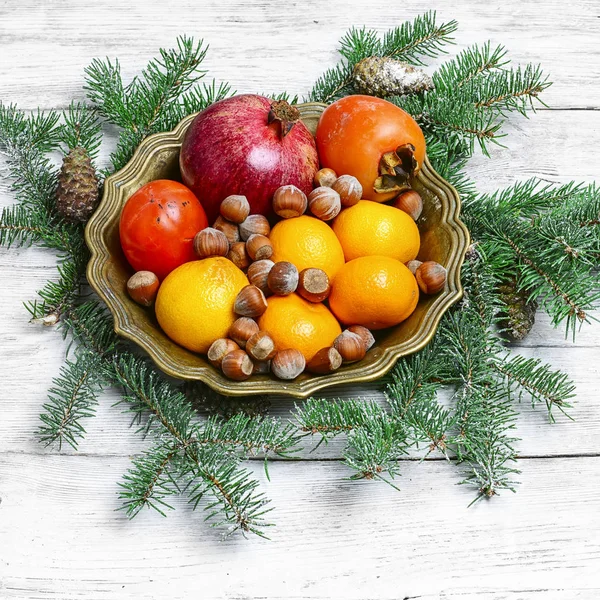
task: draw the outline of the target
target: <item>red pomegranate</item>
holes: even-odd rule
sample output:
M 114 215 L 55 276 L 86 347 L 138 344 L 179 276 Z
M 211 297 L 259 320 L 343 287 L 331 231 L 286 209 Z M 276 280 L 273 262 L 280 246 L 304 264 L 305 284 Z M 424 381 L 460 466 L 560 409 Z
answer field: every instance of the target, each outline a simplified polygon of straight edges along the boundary
M 183 182 L 193 191 L 204 207 L 211 224 L 218 216 L 220 204 L 225 197 L 234 194 L 246 195 L 251 207 L 251 212 L 270 216 L 272 196 L 277 188 L 286 184 L 293 184 L 307 194 L 311 192 L 313 178 L 318 168 L 318 158 L 315 142 L 312 135 L 301 121 L 298 109 L 285 101 L 273 101 L 261 96 L 247 94 L 221 100 L 200 113 L 192 122 L 186 134 L 180 153 L 180 166 Z

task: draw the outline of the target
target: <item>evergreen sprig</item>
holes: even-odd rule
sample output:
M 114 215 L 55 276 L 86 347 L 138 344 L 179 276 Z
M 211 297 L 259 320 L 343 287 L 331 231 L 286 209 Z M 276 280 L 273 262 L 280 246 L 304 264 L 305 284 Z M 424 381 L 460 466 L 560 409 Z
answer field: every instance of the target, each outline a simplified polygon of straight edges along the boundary
M 158 57 L 150 61 L 139 77 L 135 77 L 128 85 L 123 82 L 119 60 L 95 59 L 86 69 L 86 89 L 89 100 L 96 106 L 98 111 L 106 120 L 122 129 L 116 149 L 111 156 L 113 170 L 117 170 L 124 166 L 139 143 L 150 134 L 173 129 L 185 115 L 202 110 L 212 103 L 229 95 L 231 87 L 223 83 L 218 86 L 214 80 L 208 85 L 199 83 L 207 73 L 200 67 L 208 49 L 201 40 L 196 43 L 193 38 L 182 36 L 177 39 L 177 47 L 169 50 L 160 49 Z
M 456 20 L 437 25 L 435 11 L 431 11 L 416 17 L 413 21 L 404 23 L 400 26 L 389 30 L 380 38 L 374 30 L 352 28 L 340 40 L 340 52 L 344 59 L 320 77 L 307 97 L 308 101 L 329 103 L 343 96 L 353 93 L 352 75 L 355 66 L 361 60 L 372 56 L 391 57 L 416 65 L 423 65 L 423 57 L 433 58 L 444 52 L 444 45 L 452 42 L 452 35 L 457 29 Z
M 112 160 L 113 170 L 123 166 L 144 136 L 174 127 L 182 117 L 230 94 L 229 85 L 203 84 L 204 44 L 182 36 L 173 50 L 161 50 L 138 77 L 125 85 L 118 60 L 94 60 L 86 71 L 86 91 L 95 108 L 73 103 L 62 116 L 55 112 L 26 116 L 13 106 L 0 105 L 0 149 L 6 154 L 17 205 L 4 209 L 0 218 L 0 242 L 3 246 L 38 244 L 58 251 L 59 279 L 48 284 L 28 307 L 33 316 L 45 324 L 56 324 L 76 347 L 56 377 L 43 412 L 39 436 L 43 442 L 75 446 L 84 433 L 84 420 L 94 414 L 99 390 L 109 383 L 123 389 L 121 404 L 131 413 L 138 432 L 148 438 L 151 446 L 135 460 L 120 485 L 123 508 L 131 517 L 147 506 L 164 514 L 175 494 L 185 494 L 195 508 L 202 502 L 212 525 L 264 535 L 268 503 L 251 471 L 241 464 L 248 457 L 271 456 L 291 457 L 301 436 L 317 436 L 322 443 L 339 436 L 347 438 L 343 457 L 355 478 L 381 479 L 390 483 L 401 472 L 401 459 L 410 449 L 426 456 L 435 450 L 460 465 L 480 499 L 515 487 L 515 400 L 527 397 L 535 405 L 543 401 L 552 420 L 555 409 L 566 410 L 575 390 L 568 376 L 536 360 L 507 354 L 497 334 L 499 309 L 498 284 L 515 276 L 520 289 L 541 302 L 557 324 L 565 320 L 571 330 L 598 303 L 596 266 L 600 255 L 600 193 L 595 185 L 548 186 L 532 180 L 493 194 L 478 194 L 464 170 L 477 145 L 484 151 L 501 138 L 503 120 L 512 112 L 528 113 L 550 83 L 537 65 L 510 68 L 505 48 L 488 44 L 468 48 L 433 73 L 434 90 L 391 100 L 412 113 L 426 134 L 428 155 L 435 168 L 462 192 L 464 213 L 474 241 L 463 270 L 464 299 L 443 319 L 433 343 L 420 353 L 400 360 L 393 371 L 383 406 L 373 401 L 312 399 L 297 407 L 293 424 L 276 419 L 254 419 L 239 413 L 229 420 L 200 417 L 181 389 L 163 377 L 147 360 L 136 355 L 114 334 L 112 318 L 98 300 L 84 298 L 82 285 L 87 256 L 82 227 L 64 223 L 54 212 L 57 170 L 48 157 L 53 150 L 82 146 L 95 157 L 100 143 L 100 116 L 122 129 Z M 370 29 L 352 29 L 341 39 L 341 61 L 317 81 L 308 99 L 329 102 L 353 91 L 352 72 L 357 62 L 370 56 L 393 57 L 418 65 L 444 52 L 457 26 L 454 21 L 438 25 L 432 11 L 381 35 Z M 450 389 L 454 395 L 449 406 L 439 403 L 440 391 Z

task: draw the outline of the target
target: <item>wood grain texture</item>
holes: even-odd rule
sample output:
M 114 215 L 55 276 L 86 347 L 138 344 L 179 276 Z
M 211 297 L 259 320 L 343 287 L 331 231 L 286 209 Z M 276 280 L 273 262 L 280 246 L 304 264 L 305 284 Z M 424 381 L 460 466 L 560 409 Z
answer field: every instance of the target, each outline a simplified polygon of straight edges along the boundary
M 219 532 L 208 528 L 201 511 L 194 513 L 181 501 L 166 519 L 148 510 L 131 523 L 119 512 L 115 479 L 127 465 L 127 459 L 111 457 L 17 456 L 4 454 L 0 456 L 0 539 L 0 563 L 3 567 L 1 598 L 71 599 L 80 598 L 156 599 L 198 597 L 205 599 L 290 598 L 298 599 L 439 598 L 458 600 L 471 593 L 476 598 L 559 598 L 594 598 L 600 589 L 596 571 L 600 554 L 600 475 L 595 458 L 522 460 L 519 494 L 506 493 L 494 502 L 481 502 L 469 508 L 458 471 L 444 462 L 406 464 L 399 482 L 400 492 L 376 482 L 349 482 L 338 463 L 278 463 L 270 468 L 271 483 L 266 482 L 259 465 L 253 467 L 276 508 L 270 515 L 278 525 L 268 532 L 272 541 L 235 537 L 222 541 Z M 66 471 L 77 486 L 63 479 Z
M 589 85 L 600 77 L 600 11 L 596 0 L 525 2 L 518 0 L 484 2 L 431 0 L 426 4 L 409 0 L 391 10 L 384 5 L 365 4 L 365 0 L 339 0 L 278 3 L 264 0 L 234 0 L 224 3 L 217 0 L 172 0 L 168 3 L 130 0 L 125 4 L 112 0 L 91 5 L 85 0 L 42 2 L 27 0 L 17 3 L 7 0 L 0 3 L 0 38 L 2 42 L 2 59 L 0 63 L 1 96 L 18 103 L 24 108 L 65 106 L 72 96 L 82 97 L 81 80 L 84 68 L 97 56 L 119 57 L 126 75 L 134 75 L 160 47 L 170 47 L 177 35 L 184 33 L 203 38 L 212 47 L 205 65 L 215 77 L 229 81 L 237 91 L 282 91 L 304 95 L 323 70 L 337 62 L 336 42 L 350 27 L 363 25 L 383 31 L 430 9 L 437 10 L 440 21 L 458 20 L 460 29 L 456 37 L 456 49 L 488 40 L 505 45 L 516 62 L 542 62 L 557 84 L 545 94 L 545 101 L 555 107 L 600 108 L 600 90 L 597 85 Z
M 403 461 L 399 493 L 383 484 L 347 481 L 348 471 L 339 461 L 342 442 L 299 454 L 302 461 L 273 463 L 268 484 L 258 463 L 250 463 L 274 505 L 272 541 L 235 537 L 225 541 L 180 499 L 167 519 L 146 511 L 131 523 L 118 511 L 117 482 L 146 443 L 129 429 L 130 418 L 112 404 L 120 398 L 115 390 L 106 390 L 79 451 L 42 447 L 35 439 L 40 407 L 64 357 L 65 344 L 56 331 L 29 324 L 22 303 L 56 273 L 53 253 L 31 248 L 0 252 L 0 297 L 3 321 L 0 335 L 0 599 L 175 599 L 191 597 L 241 599 L 301 599 L 596 600 L 600 595 L 600 506 L 596 490 L 600 482 L 600 405 L 597 401 L 600 357 L 598 326 L 584 326 L 574 345 L 540 313 L 531 335 L 513 351 L 542 359 L 569 373 L 579 387 L 573 423 L 563 418 L 549 426 L 544 408 L 533 409 L 523 400 L 517 428 L 520 473 L 518 492 L 467 508 L 473 492 L 459 483 L 461 471 L 445 460 Z M 552 182 L 598 180 L 600 117 L 600 12 L 597 0 L 521 2 L 430 1 L 428 5 L 407 0 L 390 12 L 390 7 L 361 0 L 281 3 L 264 0 L 141 2 L 62 0 L 46 2 L 0 0 L 0 99 L 28 109 L 65 107 L 72 98 L 81 98 L 82 69 L 95 57 L 120 57 L 126 78 L 134 75 L 161 46 L 170 46 L 180 32 L 204 38 L 211 46 L 207 61 L 210 74 L 242 91 L 287 91 L 304 95 L 318 75 L 337 60 L 336 41 L 352 24 L 384 29 L 429 9 L 437 9 L 439 20 L 458 19 L 457 49 L 489 39 L 505 44 L 517 62 L 541 62 L 556 83 L 543 96 L 553 110 L 541 110 L 529 120 L 512 116 L 506 127 L 505 147 L 492 148 L 492 160 L 476 155 L 468 168 L 481 190 L 489 191 L 535 175 Z M 333 390 L 328 397 L 383 397 L 373 386 Z M 287 418 L 294 403 L 282 399 L 274 403 L 273 414 Z M 8 182 L 0 176 L 0 207 L 12 203 Z M 109 131 L 99 162 L 106 165 L 116 137 Z

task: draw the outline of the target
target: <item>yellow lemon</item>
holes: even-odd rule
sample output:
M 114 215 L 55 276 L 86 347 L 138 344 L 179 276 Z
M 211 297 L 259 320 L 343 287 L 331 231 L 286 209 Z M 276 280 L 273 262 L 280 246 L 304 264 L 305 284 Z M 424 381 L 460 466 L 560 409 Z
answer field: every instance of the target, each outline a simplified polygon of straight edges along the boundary
M 205 353 L 215 340 L 226 336 L 229 329 L 236 318 L 233 307 L 237 293 L 249 283 L 244 273 L 225 257 L 213 257 L 183 264 L 170 273 L 161 284 L 156 300 L 155 309 L 158 322 L 168 337 L 182 346 L 194 352 Z

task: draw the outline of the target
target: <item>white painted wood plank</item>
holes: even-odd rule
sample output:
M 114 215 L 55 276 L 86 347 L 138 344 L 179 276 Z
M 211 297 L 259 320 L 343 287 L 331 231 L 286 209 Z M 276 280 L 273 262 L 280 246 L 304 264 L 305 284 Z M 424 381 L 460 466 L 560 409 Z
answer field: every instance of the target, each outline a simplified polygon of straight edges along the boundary
M 383 31 L 430 9 L 437 9 L 440 21 L 459 20 L 456 49 L 490 39 L 507 47 L 515 61 L 541 63 L 556 83 L 543 97 L 554 107 L 600 107 L 599 14 L 596 0 L 521 2 L 517 0 L 477 3 L 467 0 L 422 2 L 407 0 L 393 10 L 387 5 L 354 0 L 309 1 L 281 4 L 262 0 L 235 0 L 225 3 L 214 0 L 177 0 L 166 3 L 131 0 L 125 5 L 115 0 L 93 4 L 80 0 L 47 3 L 25 0 L 19 3 L 5 2 L 0 5 L 0 42 L 2 49 L 0 64 L 0 96 L 28 108 L 65 106 L 71 97 L 80 98 L 83 70 L 96 56 L 120 57 L 126 76 L 136 73 L 160 47 L 171 47 L 177 35 L 184 33 L 204 38 L 212 47 L 206 64 L 213 76 L 230 81 L 238 91 L 284 90 L 304 95 L 322 71 L 337 62 L 336 46 L 338 39 L 352 26 L 367 26 Z
M 221 543 L 219 533 L 204 524 L 202 512 L 193 513 L 181 503 L 166 519 L 146 510 L 131 523 L 116 509 L 119 505 L 115 481 L 127 464 L 124 458 L 1 455 L 0 460 L 0 573 L 2 598 L 76 599 L 119 598 L 153 599 L 199 597 L 208 600 L 215 598 L 390 599 L 423 597 L 453 599 L 595 598 L 600 591 L 600 500 L 596 490 L 600 483 L 600 472 L 595 459 L 523 460 L 519 492 L 468 507 L 472 493 L 464 486 L 458 486 L 460 472 L 445 462 L 404 464 L 399 493 L 382 483 L 347 481 L 346 472 L 338 463 L 279 463 L 270 467 L 271 483 L 266 482 L 259 465 L 253 466 L 275 508 L 271 515 L 277 526 L 268 532 L 272 541 L 234 537 Z

